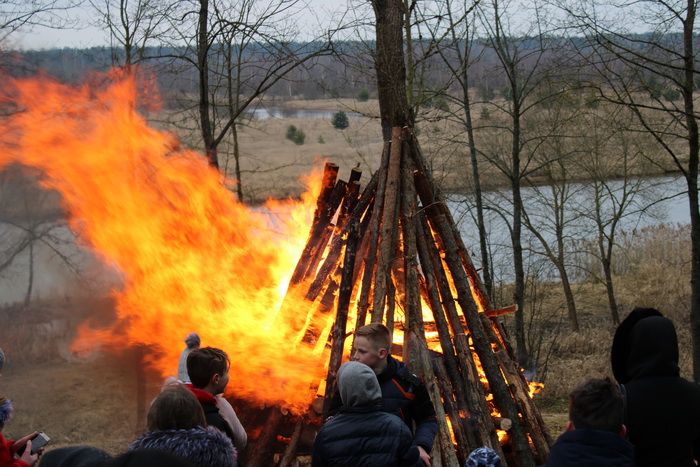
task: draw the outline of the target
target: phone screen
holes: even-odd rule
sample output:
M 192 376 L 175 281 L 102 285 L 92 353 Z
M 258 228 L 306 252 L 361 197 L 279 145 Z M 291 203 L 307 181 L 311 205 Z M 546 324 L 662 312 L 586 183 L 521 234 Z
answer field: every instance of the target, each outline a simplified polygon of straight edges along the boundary
M 32 439 L 32 454 L 35 454 L 38 450 L 46 445 L 50 440 L 51 439 L 42 432 L 39 432 L 37 436 Z

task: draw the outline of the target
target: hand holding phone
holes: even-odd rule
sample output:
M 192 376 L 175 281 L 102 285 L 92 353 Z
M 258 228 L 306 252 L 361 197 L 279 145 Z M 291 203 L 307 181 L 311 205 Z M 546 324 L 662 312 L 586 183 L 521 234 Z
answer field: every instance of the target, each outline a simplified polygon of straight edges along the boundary
M 31 454 L 34 455 L 51 440 L 44 432 L 38 432 L 33 436 L 28 439 L 28 441 L 31 441 Z M 26 441 L 24 445 L 16 453 L 21 457 L 24 453 L 26 446 Z

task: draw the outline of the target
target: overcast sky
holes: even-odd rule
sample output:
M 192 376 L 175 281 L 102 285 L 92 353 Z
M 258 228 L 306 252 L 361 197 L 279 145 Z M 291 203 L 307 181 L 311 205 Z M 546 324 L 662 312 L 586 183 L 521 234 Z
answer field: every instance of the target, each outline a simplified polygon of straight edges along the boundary
M 72 9 L 71 14 L 80 26 L 72 29 L 54 29 L 37 26 L 30 30 L 15 31 L 10 38 L 11 48 L 24 50 L 37 49 L 64 48 L 62 47 L 81 48 L 109 45 L 109 39 L 104 29 L 89 25 L 94 21 L 89 17 L 95 14 L 87 7 L 82 9 Z M 308 27 L 314 24 L 318 27 L 318 18 L 324 21 L 328 21 L 332 15 L 336 16 L 345 11 L 352 0 L 309 0 L 309 8 L 305 8 L 306 14 L 300 17 L 300 21 L 304 22 L 306 30 L 318 28 Z

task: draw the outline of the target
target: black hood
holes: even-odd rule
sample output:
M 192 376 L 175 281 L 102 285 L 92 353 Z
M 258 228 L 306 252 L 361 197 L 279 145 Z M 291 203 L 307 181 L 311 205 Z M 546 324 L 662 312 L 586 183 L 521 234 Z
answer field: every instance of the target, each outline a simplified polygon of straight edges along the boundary
M 660 312 L 652 308 L 635 308 L 618 327 L 614 336 L 611 352 L 611 362 L 613 373 L 618 383 L 624 384 L 636 379 L 666 376 L 678 377 L 680 373 L 678 363 L 679 356 L 677 335 L 672 321 L 662 316 Z

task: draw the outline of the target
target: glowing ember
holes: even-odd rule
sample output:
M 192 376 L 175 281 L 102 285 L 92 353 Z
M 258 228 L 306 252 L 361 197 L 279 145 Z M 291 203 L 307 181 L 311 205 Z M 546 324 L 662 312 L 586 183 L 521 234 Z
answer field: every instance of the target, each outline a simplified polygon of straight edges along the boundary
M 283 322 L 274 322 L 275 314 L 307 235 L 316 196 L 312 189 L 303 202 L 270 202 L 267 208 L 272 212 L 292 212 L 285 222 L 242 206 L 222 183 L 220 174 L 209 167 L 201 154 L 183 150 L 172 136 L 149 127 L 145 119 L 133 109 L 144 102 L 137 96 L 134 80 L 113 75 L 109 85 L 98 89 L 69 87 L 41 78 L 18 81 L 5 80 L 3 90 L 4 105 L 16 108 L 18 112 L 3 120 L 0 138 L 0 167 L 16 161 L 42 170 L 42 184 L 61 193 L 74 231 L 105 263 L 115 268 L 124 280 L 121 289 L 115 290 L 120 324 L 118 328 L 94 330 L 85 325 L 74 348 L 87 352 L 99 344 L 123 343 L 144 344 L 152 349 L 152 363 L 164 376 L 174 374 L 185 334 L 197 330 L 204 344 L 226 349 L 232 360 L 230 391 L 236 396 L 257 403 L 276 403 L 297 410 L 308 406 L 310 381 L 322 379 L 322 364 L 308 345 L 287 341 L 290 333 Z

